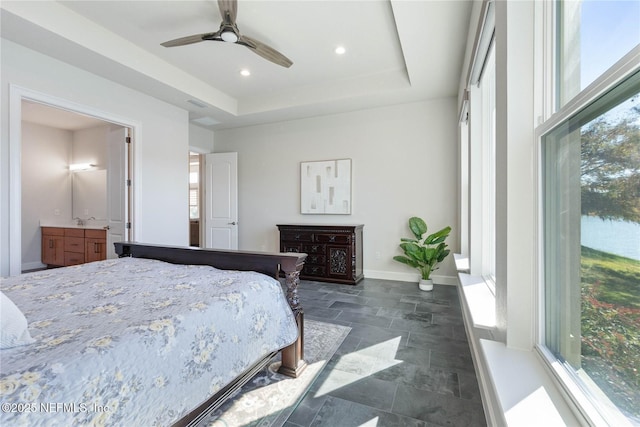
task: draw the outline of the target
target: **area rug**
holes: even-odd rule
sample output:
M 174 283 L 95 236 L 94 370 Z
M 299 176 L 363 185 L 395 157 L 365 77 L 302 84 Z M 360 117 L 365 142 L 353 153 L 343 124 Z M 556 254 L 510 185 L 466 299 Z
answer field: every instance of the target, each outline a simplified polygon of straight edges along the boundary
M 247 383 L 231 398 L 215 411 L 202 421 L 201 425 L 212 427 L 237 427 L 242 426 L 265 427 L 279 427 L 283 425 L 301 400 L 314 381 L 341 344 L 350 331 L 349 327 L 305 319 L 304 327 L 304 358 L 309 365 L 298 378 L 292 378 L 276 373 L 280 365 L 279 353 L 271 363 Z

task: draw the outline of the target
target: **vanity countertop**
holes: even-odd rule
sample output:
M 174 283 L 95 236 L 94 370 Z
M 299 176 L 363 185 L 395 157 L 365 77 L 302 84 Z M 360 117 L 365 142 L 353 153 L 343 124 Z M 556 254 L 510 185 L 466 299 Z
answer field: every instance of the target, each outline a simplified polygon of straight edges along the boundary
M 106 221 L 96 221 L 92 220 L 87 224 L 78 226 L 76 221 L 58 221 L 60 222 L 52 221 L 40 221 L 40 227 L 68 228 L 91 229 L 97 229 L 99 230 L 104 229 L 107 225 Z

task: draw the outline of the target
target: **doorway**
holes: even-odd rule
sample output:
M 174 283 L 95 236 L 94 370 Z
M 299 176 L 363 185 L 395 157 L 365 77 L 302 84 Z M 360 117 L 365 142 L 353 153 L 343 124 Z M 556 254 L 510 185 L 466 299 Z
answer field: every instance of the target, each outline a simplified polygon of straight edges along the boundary
M 205 247 L 215 249 L 234 250 L 238 249 L 238 167 L 238 153 L 234 152 L 227 153 L 211 153 L 203 156 L 205 165 L 204 182 L 205 194 L 204 223 Z
M 83 106 L 22 88 L 10 86 L 11 119 L 9 129 L 11 166 L 9 173 L 11 181 L 9 221 L 16 226 L 10 228 L 9 245 L 9 275 L 21 274 L 22 270 L 42 266 L 40 259 L 40 221 L 70 224 L 74 217 L 97 222 L 107 230 L 107 253 L 114 257 L 113 241 L 133 240 L 132 213 L 132 152 L 134 127 L 124 121 Z M 103 171 L 104 178 L 98 178 L 99 172 L 92 176 L 90 181 L 98 181 L 107 187 L 105 192 L 104 203 L 108 208 L 106 215 L 97 214 L 101 206 L 95 200 L 84 206 L 79 212 L 73 210 L 73 177 L 70 168 L 72 160 L 91 155 L 97 160 L 87 161 L 95 172 Z M 59 185 L 45 193 L 51 204 L 45 203 L 34 192 L 34 183 L 24 176 L 38 167 L 38 175 L 42 176 L 42 169 L 46 167 L 53 182 Z M 88 134 L 97 133 L 105 135 L 101 153 L 90 153 L 90 145 L 79 142 Z M 37 157 L 24 140 L 38 134 L 43 138 L 38 148 L 46 147 L 49 151 L 36 150 Z M 123 145 L 117 149 L 111 141 L 119 137 Z M 49 146 L 43 145 L 46 140 L 54 142 Z M 33 213 L 34 199 L 38 212 Z M 35 117 L 44 111 L 40 119 Z M 74 141 L 76 149 L 74 157 Z M 62 116 L 55 120 L 56 115 Z M 35 186 L 42 185 L 42 181 Z
M 201 226 L 202 222 L 201 217 L 201 199 L 202 201 L 201 193 L 202 189 L 201 180 L 201 155 L 192 151 L 189 154 L 189 222 L 190 220 L 189 229 L 189 246 L 200 247 L 201 245 L 201 234 L 202 236 Z

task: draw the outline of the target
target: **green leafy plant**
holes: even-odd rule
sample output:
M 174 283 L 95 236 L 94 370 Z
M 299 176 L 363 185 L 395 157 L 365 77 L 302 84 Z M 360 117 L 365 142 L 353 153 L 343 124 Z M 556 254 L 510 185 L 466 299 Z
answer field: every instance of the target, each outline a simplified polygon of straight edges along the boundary
M 444 260 L 450 252 L 445 241 L 451 231 L 451 227 L 448 226 L 432 234 L 427 235 L 427 226 L 424 220 L 418 217 L 411 217 L 409 220 L 409 227 L 416 238 L 402 238 L 399 246 L 404 252 L 404 256 L 394 256 L 393 259 L 399 262 L 419 270 L 423 280 L 429 280 L 432 272 L 437 269 L 437 265 Z

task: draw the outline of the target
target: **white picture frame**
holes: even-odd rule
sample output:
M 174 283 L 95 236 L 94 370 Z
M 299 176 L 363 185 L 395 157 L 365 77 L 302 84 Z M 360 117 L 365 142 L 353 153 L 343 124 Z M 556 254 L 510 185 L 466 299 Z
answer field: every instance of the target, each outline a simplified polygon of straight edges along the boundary
M 301 162 L 300 167 L 301 214 L 340 214 L 347 215 L 351 214 L 351 159 L 334 159 L 336 160 L 313 161 Z

